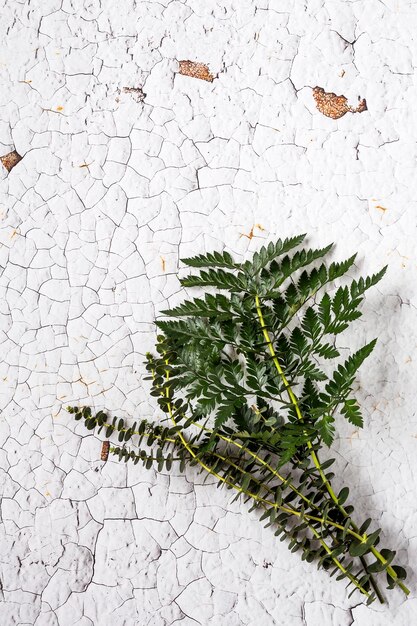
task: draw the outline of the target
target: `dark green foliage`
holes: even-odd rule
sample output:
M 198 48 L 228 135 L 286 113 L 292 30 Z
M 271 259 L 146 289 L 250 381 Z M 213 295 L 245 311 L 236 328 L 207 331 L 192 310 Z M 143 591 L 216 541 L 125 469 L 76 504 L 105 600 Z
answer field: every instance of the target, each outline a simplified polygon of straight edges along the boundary
M 301 248 L 305 234 L 265 245 L 248 260 L 239 264 L 226 252 L 214 252 L 183 260 L 185 264 L 198 271 L 181 280 L 184 287 L 210 288 L 209 292 L 164 312 L 165 319 L 156 321 L 159 331 L 155 354 L 147 356 L 147 380 L 151 381 L 150 395 L 155 397 L 164 418 L 153 423 L 143 419 L 131 424 L 100 411 L 94 416 L 89 407 L 68 408 L 77 420 L 83 420 L 87 429 L 101 433 L 117 442 L 109 451 L 121 460 L 169 471 L 176 461 L 183 472 L 187 465 L 209 473 L 222 485 L 234 492 L 234 500 L 241 497 L 260 513 L 260 519 L 307 562 L 314 562 L 362 592 L 369 602 L 383 598 L 372 575 L 385 572 L 390 588 L 398 586 L 406 593 L 404 569 L 392 564 L 395 552 L 378 548 L 380 529 L 367 534 L 371 519 L 358 527 L 353 520 L 354 506 L 348 503 L 349 489 L 343 486 L 337 496 L 331 485 L 334 475 L 329 469 L 335 460 L 320 461 L 319 454 L 323 447 L 330 446 L 335 436 L 338 419 L 344 418 L 356 428 L 364 425 L 358 402 L 351 395 L 357 371 L 374 348 L 376 341 L 371 341 L 335 366 L 332 374 L 328 374 L 328 362 L 341 356 L 335 342 L 337 337 L 362 315 L 359 309 L 366 291 L 381 279 L 385 271 L 333 288 L 331 284 L 353 268 L 355 254 L 342 262 L 325 263 L 324 259 L 333 245 L 318 249 Z M 374 559 L 369 565 L 365 559 L 368 554 Z M 326 285 L 330 291 L 318 295 Z

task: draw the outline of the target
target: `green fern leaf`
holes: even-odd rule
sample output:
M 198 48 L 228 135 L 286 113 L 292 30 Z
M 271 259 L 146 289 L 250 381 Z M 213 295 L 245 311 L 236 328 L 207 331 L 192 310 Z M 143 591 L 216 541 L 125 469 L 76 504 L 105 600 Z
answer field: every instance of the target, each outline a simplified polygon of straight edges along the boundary
M 306 311 L 301 324 L 304 331 L 309 339 L 314 343 L 321 336 L 322 332 L 322 328 L 320 323 L 320 319 L 318 314 L 312 307 L 308 307 Z
M 340 262 L 334 262 L 329 266 L 328 275 L 330 281 L 334 281 L 335 279 L 339 278 L 345 274 L 351 268 L 355 261 L 357 254 L 355 254 L 350 257 L 344 261 Z
M 363 418 L 361 413 L 360 408 L 356 400 L 357 399 L 347 399 L 343 404 L 341 411 L 342 415 L 352 424 L 358 427 L 363 428 Z
M 283 240 L 279 239 L 276 243 L 271 242 L 266 246 L 261 247 L 261 249 L 253 255 L 253 259 L 244 263 L 243 270 L 250 276 L 254 276 L 260 273 L 260 271 L 277 258 L 295 248 L 301 244 L 305 238 L 306 234 L 304 234 Z
M 360 278 L 357 282 L 356 280 L 352 281 L 350 288 L 351 298 L 357 298 L 365 293 L 364 292 L 379 282 L 385 274 L 388 266 L 384 266 L 379 272 L 371 276 Z
M 245 289 L 245 282 L 240 274 L 235 275 L 222 269 L 210 269 L 206 271 L 201 271 L 199 275 L 190 275 L 180 280 L 181 285 L 185 287 L 215 287 L 222 290 L 228 290 L 232 292 L 240 292 Z
M 325 387 L 325 389 L 330 399 L 339 399 L 345 397 L 350 390 L 357 371 L 367 357 L 370 355 L 376 344 L 376 338 L 374 340 L 365 345 L 347 359 L 343 364 L 339 365 L 332 378 Z
M 231 255 L 227 251 L 222 252 L 214 251 L 215 252 L 200 255 L 193 257 L 181 259 L 184 264 L 191 267 L 200 268 L 225 268 L 233 270 L 240 267 L 241 264 L 235 263 Z
M 320 420 L 316 422 L 316 427 L 320 436 L 325 444 L 330 447 L 334 439 L 335 434 L 334 419 L 332 416 L 328 414 L 323 416 Z

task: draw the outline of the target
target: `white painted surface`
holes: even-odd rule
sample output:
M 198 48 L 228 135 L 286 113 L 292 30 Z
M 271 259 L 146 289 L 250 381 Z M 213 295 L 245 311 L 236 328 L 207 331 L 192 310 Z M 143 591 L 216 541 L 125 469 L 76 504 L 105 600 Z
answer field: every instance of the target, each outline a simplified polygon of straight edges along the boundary
M 1 624 L 47 626 L 172 625 L 408 626 L 415 622 L 417 425 L 415 410 L 417 292 L 415 239 L 417 215 L 416 190 L 416 3 L 409 1 L 188 0 L 73 2 L 69 0 L 0 2 L 0 156 L 15 148 L 25 158 L 9 173 L 1 170 L 0 325 L 1 356 L 0 423 L 1 519 L 0 534 Z M 413 593 L 406 602 L 399 592 L 390 593 L 390 607 L 365 607 L 357 594 L 349 600 L 342 584 L 302 563 L 248 512 L 246 505 L 229 504 L 229 495 L 193 474 L 165 476 L 112 462 L 100 463 L 100 442 L 77 425 L 61 408 L 70 403 L 91 403 L 126 416 L 150 415 L 146 389 L 141 380 L 143 354 L 154 344 L 153 316 L 180 297 L 177 276 L 179 257 L 223 246 L 239 255 L 256 249 L 265 240 L 306 231 L 313 245 L 337 241 L 336 258 L 359 251 L 358 272 L 371 272 L 388 262 L 388 276 L 367 298 L 364 317 L 340 344 L 353 346 L 379 335 L 378 347 L 360 377 L 359 395 L 366 411 L 366 427 L 360 434 L 342 424 L 335 452 L 342 480 L 349 484 L 359 517 L 370 513 L 383 528 L 384 541 L 409 569 Z M 316 85 L 351 98 L 366 97 L 369 111 L 332 120 L 318 113 L 310 89 Z M 220 77 L 211 84 L 175 74 L 178 58 L 205 62 Z M 122 88 L 140 86 L 147 95 L 143 105 Z M 256 224 L 253 240 L 243 237 Z

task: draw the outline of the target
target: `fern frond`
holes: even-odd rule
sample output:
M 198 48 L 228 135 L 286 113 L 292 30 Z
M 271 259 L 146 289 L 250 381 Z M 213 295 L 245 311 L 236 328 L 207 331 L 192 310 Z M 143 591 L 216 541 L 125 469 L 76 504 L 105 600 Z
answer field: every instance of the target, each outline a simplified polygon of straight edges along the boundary
M 359 368 L 367 357 L 371 354 L 376 344 L 376 338 L 374 340 L 365 345 L 348 358 L 343 364 L 340 364 L 333 374 L 333 376 L 325 386 L 325 393 L 321 394 L 321 401 L 326 404 L 329 409 L 333 410 L 343 402 L 345 401 L 352 388 L 353 383 Z M 343 414 L 355 424 L 355 411 L 349 409 L 349 405 L 344 404 L 343 410 Z M 355 425 L 362 426 L 362 420 L 358 417 Z
M 214 287 L 223 290 L 228 290 L 232 292 L 239 292 L 246 288 L 245 282 L 241 274 L 234 274 L 221 269 L 210 269 L 205 271 L 201 271 L 199 275 L 190 275 L 180 280 L 181 285 L 185 287 Z
M 185 288 L 197 287 L 204 292 L 163 313 L 164 318 L 155 322 L 159 330 L 154 355 L 147 354 L 146 366 L 151 395 L 158 410 L 155 420 L 142 419 L 132 423 L 101 411 L 94 415 L 89 407 L 70 407 L 69 411 L 91 431 L 95 430 L 118 443 L 109 449 L 122 460 L 167 471 L 178 460 L 180 472 L 184 472 L 187 464 L 212 476 L 217 483 L 262 511 L 261 520 L 275 529 L 275 535 L 287 538 L 290 551 L 301 550 L 303 560 L 313 561 L 363 593 L 369 603 L 381 595 L 372 573 L 385 572 L 390 587 L 399 587 L 406 593 L 404 568 L 391 564 L 395 552 L 378 548 L 379 529 L 367 534 L 368 521 L 358 527 L 353 520 L 354 506 L 346 503 L 350 491 L 345 486 L 336 494 L 332 487 L 332 459 L 322 462 L 319 457 L 323 447 L 331 445 L 336 435 L 337 412 L 356 428 L 364 425 L 358 401 L 352 396 L 352 387 L 359 368 L 374 349 L 375 340 L 366 344 L 326 375 L 320 363 L 340 357 L 335 339 L 362 313 L 359 309 L 367 290 L 378 283 L 387 268 L 369 277 L 356 279 L 316 298 L 318 292 L 346 274 L 354 265 L 356 254 L 341 262 L 326 263 L 332 244 L 320 249 L 301 248 L 305 234 L 267 244 L 243 263 L 237 263 L 229 252 L 212 252 L 184 259 L 184 265 L 199 270 L 179 281 Z M 363 557 L 371 553 L 375 559 L 369 566 Z
M 382 279 L 386 272 L 388 266 L 384 266 L 380 271 L 375 274 L 371 276 L 366 277 L 362 277 L 358 280 L 352 281 L 350 288 L 351 298 L 355 299 L 362 295 L 370 288 L 378 283 Z
M 240 268 L 240 264 L 235 262 L 230 254 L 226 251 L 221 252 L 213 251 L 215 252 L 200 255 L 193 257 L 182 259 L 182 263 L 188 266 L 198 268 L 225 268 L 233 270 Z
M 297 247 L 302 243 L 306 236 L 305 234 L 285 239 L 284 240 L 278 239 L 275 243 L 271 242 L 266 246 L 262 246 L 260 250 L 254 253 L 252 261 L 246 261 L 243 265 L 243 271 L 249 276 L 253 277 L 260 273 L 263 268 L 264 268 L 279 257 Z

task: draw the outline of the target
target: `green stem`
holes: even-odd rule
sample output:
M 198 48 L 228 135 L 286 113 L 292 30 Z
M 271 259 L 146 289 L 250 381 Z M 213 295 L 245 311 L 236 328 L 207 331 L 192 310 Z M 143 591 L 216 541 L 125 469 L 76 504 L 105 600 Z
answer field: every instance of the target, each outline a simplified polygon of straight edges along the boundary
M 275 476 L 289 488 L 296 493 L 313 509 L 320 510 L 318 506 L 301 493 L 296 487 L 261 458 L 246 447 L 238 443 L 234 440 L 224 436 L 219 433 L 216 433 L 220 439 L 244 451 L 248 454 L 258 463 L 266 467 Z M 304 514 L 305 518 L 337 529 L 344 530 L 343 526 L 333 521 L 329 518 L 326 519 L 308 514 Z M 227 458 L 215 452 L 210 452 L 213 456 L 243 472 L 244 470 Z M 362 542 L 367 535 L 361 535 L 348 527 L 347 533 Z M 272 493 L 274 492 L 260 481 L 254 478 L 251 478 L 267 492 Z M 213 431 L 204 427 L 193 421 L 193 425 L 208 433 L 213 433 Z M 373 586 L 380 601 L 384 601 L 376 582 Z M 176 445 L 178 440 L 165 437 L 164 441 Z M 114 426 L 112 431 L 127 432 L 128 428 L 118 429 Z M 150 433 L 142 433 L 142 437 L 151 437 Z M 132 435 L 140 435 L 141 433 L 133 431 Z M 366 570 L 366 566 L 361 556 L 361 562 Z M 291 509 L 294 515 L 298 514 L 295 509 Z M 160 438 L 154 434 L 151 435 L 157 440 Z M 290 509 L 281 509 L 286 512 L 290 512 Z M 184 437 L 181 442 L 185 442 Z M 372 576 L 369 580 L 373 580 Z M 354 526 L 351 520 L 352 527 Z
M 262 311 L 260 299 L 256 294 L 255 301 L 256 309 L 263 334 L 273 361 L 286 389 L 291 402 L 295 410 L 297 416 L 300 421 L 305 421 L 299 407 L 297 399 L 281 367 L 276 354 L 266 326 Z M 344 516 L 348 518 L 349 516 L 343 506 L 339 504 L 338 499 L 330 483 L 323 472 L 319 459 L 313 448 L 312 442 L 308 441 L 307 445 L 310 451 L 310 455 L 330 496 Z M 391 566 L 387 566 L 386 571 L 396 582 L 407 596 L 411 591 L 399 580 L 395 571 Z M 385 565 L 387 561 L 373 545 L 370 550 L 379 561 Z M 359 531 L 358 527 L 351 521 L 353 529 L 357 532 Z M 364 543 L 368 535 L 364 534 L 362 540 Z
M 328 518 L 323 518 L 308 514 L 304 514 L 305 518 L 340 530 L 344 530 L 344 526 L 333 521 Z M 229 458 L 225 457 L 217 452 L 211 451 L 207 453 L 228 464 L 243 473 L 247 473 L 245 470 L 236 464 Z M 166 438 L 162 441 L 177 445 L 179 439 L 190 454 L 190 450 L 193 446 L 186 440 L 184 436 L 180 437 L 178 432 L 177 439 Z M 302 497 L 310 507 L 319 510 L 319 507 L 313 503 L 296 489 L 292 484 L 287 482 L 287 479 L 278 475 L 285 483 Z M 274 491 L 264 483 L 252 476 L 251 480 L 258 484 L 267 492 L 274 494 Z M 236 446 L 249 453 L 250 451 L 236 442 L 220 435 L 219 438 Z M 346 533 L 359 540 L 363 540 L 363 536 L 348 528 Z M 142 433 L 143 438 L 152 436 L 155 440 L 161 439 L 157 435 L 149 433 Z M 291 512 L 298 517 L 299 513 L 294 509 L 283 508 L 282 510 L 286 512 Z M 259 462 L 263 462 L 263 460 L 255 454 L 251 452 L 251 456 Z M 200 425 L 195 423 L 193 424 L 205 430 L 206 432 L 211 433 L 210 429 L 205 429 Z M 127 432 L 128 429 L 121 429 L 117 432 Z M 132 435 L 139 435 L 139 432 L 133 432 Z M 113 430 L 118 430 L 115 426 Z M 266 465 L 273 471 L 267 463 Z M 192 456 L 195 458 L 197 453 Z
M 370 594 L 361 587 L 358 580 L 349 572 L 344 567 L 336 558 L 332 556 L 332 559 L 338 567 L 353 583 L 363 593 L 369 598 Z M 311 528 L 313 533 L 323 546 L 327 553 L 331 555 L 331 550 L 326 543 L 322 541 L 318 532 L 312 526 Z
M 147 455 L 145 459 L 146 460 L 150 460 L 158 462 L 160 459 L 157 457 L 149 456 Z M 113 447 L 113 446 L 109 448 L 109 452 L 113 454 L 114 453 L 118 454 L 115 451 L 118 449 L 120 449 L 120 447 Z M 173 457 L 170 459 L 172 462 L 176 461 L 180 461 L 183 460 L 179 457 L 177 458 Z
M 301 513 L 292 507 L 285 507 L 260 497 L 256 494 L 253 494 L 242 489 L 233 483 L 223 478 L 210 467 L 197 459 L 200 465 L 219 480 L 258 501 L 264 509 L 267 509 L 267 505 L 297 517 L 301 517 Z M 267 467 L 273 474 L 277 476 L 288 485 L 291 485 L 283 477 L 276 473 L 274 469 L 266 463 L 259 457 L 243 446 L 232 440 L 223 436 L 219 435 L 220 438 L 234 445 L 245 452 L 247 452 L 259 462 Z M 174 445 L 178 445 L 178 438 L 185 448 L 193 458 L 197 458 L 192 449 L 193 446 L 182 436 L 177 436 L 177 439 L 164 438 L 164 442 L 168 442 Z M 234 468 L 243 474 L 248 474 L 245 470 L 230 459 L 223 456 L 215 452 L 209 452 L 210 455 L 220 460 L 225 464 Z M 343 526 L 334 523 L 329 520 L 308 514 L 304 514 L 304 519 L 309 520 L 332 527 L 336 527 L 343 530 Z M 311 531 L 316 537 L 329 555 L 331 550 L 316 530 L 311 524 L 307 524 Z M 271 495 L 275 495 L 273 490 L 262 482 L 251 476 L 251 480 L 259 485 L 260 489 L 265 491 Z M 356 586 L 357 579 L 351 576 L 337 559 L 332 559 L 342 572 L 345 573 Z M 303 499 L 313 507 L 318 508 L 301 494 L 294 486 L 293 488 Z M 153 436 L 157 440 L 161 438 L 156 435 L 149 433 L 142 433 L 142 436 L 147 437 Z M 118 430 L 118 432 L 127 432 L 128 429 L 118 429 L 114 426 L 113 430 Z M 172 416 L 172 412 L 170 408 L 170 415 L 175 425 L 176 423 Z M 140 435 L 140 432 L 133 432 L 132 435 Z M 362 538 L 351 531 L 350 534 Z M 146 457 L 155 460 L 159 460 L 155 457 Z M 110 450 L 112 452 L 116 449 L 112 447 Z M 182 460 L 174 458 L 171 460 Z M 210 433 L 208 429 L 203 429 Z
M 331 557 L 333 562 L 366 597 L 370 599 L 370 594 L 362 587 L 357 579 L 345 569 L 338 559 L 333 556 L 331 550 L 320 536 L 314 527 L 308 524 L 308 526 L 326 551 Z M 191 456 L 196 459 L 200 466 L 210 474 L 217 478 L 221 482 L 240 492 L 243 490 L 234 483 L 227 480 L 214 471 L 199 458 L 194 452 L 180 430 L 177 435 L 186 449 Z M 264 505 L 268 505 L 301 518 L 301 513 L 296 511 L 268 501 L 249 491 L 244 491 L 248 496 Z M 174 424 L 177 425 L 172 409 L 170 401 L 167 405 L 168 412 Z M 169 398 L 169 389 L 168 385 L 165 390 L 165 397 Z M 166 373 L 166 382 L 169 382 L 169 370 Z M 168 359 L 165 364 L 169 364 Z
M 369 580 L 377 596 L 380 603 L 383 604 L 385 603 L 385 600 L 373 575 L 368 573 L 368 569 L 367 571 L 368 565 L 366 559 L 364 556 L 359 556 L 360 560 L 365 572 L 367 572 L 369 576 Z

